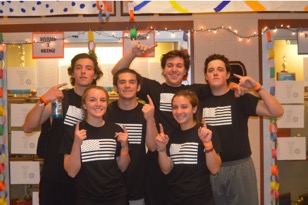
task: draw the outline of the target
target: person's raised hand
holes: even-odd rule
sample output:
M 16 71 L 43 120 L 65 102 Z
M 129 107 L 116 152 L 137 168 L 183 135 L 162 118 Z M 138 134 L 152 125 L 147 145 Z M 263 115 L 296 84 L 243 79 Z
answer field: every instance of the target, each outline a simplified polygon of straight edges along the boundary
M 154 111 L 155 109 L 154 104 L 150 96 L 148 94 L 147 97 L 149 102 L 148 104 L 144 104 L 144 105 L 142 109 L 143 114 L 144 112 L 144 116 L 145 120 L 146 120 L 154 118 Z
M 212 132 L 209 128 L 208 130 L 205 120 L 205 118 L 203 118 L 202 121 L 202 125 L 203 126 L 199 127 L 198 132 L 199 137 L 202 142 L 205 143 L 211 142 L 212 138 Z
M 153 44 L 155 45 L 150 46 L 142 44 L 138 44 L 132 48 L 132 52 L 137 56 L 145 56 L 150 53 L 154 51 L 155 49 L 156 46 L 157 48 L 157 43 Z
M 120 143 L 122 148 L 128 148 L 128 133 L 124 124 L 123 123 L 123 127 L 122 125 L 123 132 L 117 132 L 116 131 L 115 136 Z
M 85 138 L 86 139 L 87 137 L 87 130 L 83 129 L 80 130 L 79 126 L 80 124 L 80 122 L 78 121 L 75 127 L 74 138 L 74 142 L 78 143 L 81 147 L 81 145 Z
M 164 151 L 166 150 L 166 146 L 169 140 L 168 134 L 167 136 L 164 132 L 164 130 L 162 125 L 161 123 L 159 124 L 160 130 L 159 134 L 155 137 L 155 141 L 157 146 L 157 151 L 160 152 Z

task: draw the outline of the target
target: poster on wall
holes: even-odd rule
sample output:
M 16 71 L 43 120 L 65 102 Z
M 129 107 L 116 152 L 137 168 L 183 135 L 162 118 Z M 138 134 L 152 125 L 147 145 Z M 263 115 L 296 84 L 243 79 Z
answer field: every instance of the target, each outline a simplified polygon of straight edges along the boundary
M 64 58 L 64 32 L 33 32 L 32 35 L 32 55 L 33 59 L 48 58 Z
M 308 54 L 308 29 L 303 31 L 299 31 L 297 32 L 298 48 L 298 54 Z

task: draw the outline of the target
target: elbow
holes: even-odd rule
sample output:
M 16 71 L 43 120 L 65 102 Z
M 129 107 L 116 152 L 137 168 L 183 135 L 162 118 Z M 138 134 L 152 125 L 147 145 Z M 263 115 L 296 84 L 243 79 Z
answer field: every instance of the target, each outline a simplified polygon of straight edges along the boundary
M 281 109 L 278 109 L 274 114 L 273 112 L 272 117 L 277 118 L 281 117 L 282 115 L 283 117 L 284 111 L 284 110 L 281 106 Z
M 77 174 L 72 172 L 67 172 L 68 176 L 72 178 L 75 178 Z
M 220 170 L 220 166 L 217 167 L 210 170 L 210 171 L 212 175 L 216 175 Z
M 25 133 L 30 133 L 34 131 L 34 129 L 29 128 L 29 127 L 24 124 L 23 124 L 22 128 Z

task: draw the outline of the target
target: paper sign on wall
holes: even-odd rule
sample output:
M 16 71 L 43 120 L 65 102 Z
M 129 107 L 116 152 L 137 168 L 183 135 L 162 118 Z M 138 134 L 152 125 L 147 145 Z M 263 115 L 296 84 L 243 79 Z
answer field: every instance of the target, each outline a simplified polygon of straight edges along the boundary
M 306 160 L 306 137 L 278 137 L 277 157 L 277 160 Z
M 37 162 L 27 161 L 11 161 L 10 164 L 10 174 L 11 184 L 38 184 L 40 179 L 40 166 L 38 160 Z
M 64 32 L 33 32 L 32 35 L 32 55 L 33 59 L 44 58 L 63 58 L 64 56 Z
M 40 133 L 39 131 L 34 132 L 30 133 L 26 133 L 22 131 L 11 131 L 11 153 L 14 154 L 36 154 L 37 144 Z

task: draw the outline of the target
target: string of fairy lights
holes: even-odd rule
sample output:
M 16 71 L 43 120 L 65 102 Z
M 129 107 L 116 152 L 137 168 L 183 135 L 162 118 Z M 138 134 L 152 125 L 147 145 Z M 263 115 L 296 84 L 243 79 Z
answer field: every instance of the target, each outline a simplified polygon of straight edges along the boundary
M 285 26 L 281 25 L 273 28 L 264 27 L 261 33 L 254 32 L 253 34 L 249 35 L 243 35 L 239 33 L 236 29 L 234 30 L 230 27 L 222 26 L 210 28 L 206 28 L 202 27 L 198 29 L 185 30 L 188 37 L 192 33 L 196 34 L 201 33 L 210 33 L 215 34 L 221 30 L 229 33 L 233 35 L 240 41 L 244 40 L 249 41 L 253 38 L 259 37 L 271 29 L 274 33 L 281 29 L 290 31 L 292 35 L 296 35 L 298 32 L 302 35 L 307 35 L 308 30 L 303 28 L 290 28 L 290 26 Z M 143 30 L 143 33 L 138 33 L 136 40 L 142 39 L 149 38 L 148 34 L 154 31 L 158 36 L 162 32 L 170 32 L 170 38 L 173 38 L 177 32 L 183 32 L 184 30 L 180 29 L 176 30 L 170 30 L 166 28 L 162 30 L 158 30 L 152 27 L 147 30 Z M 123 36 L 118 36 L 114 33 L 105 31 L 93 31 L 99 36 L 103 36 L 116 39 L 117 41 L 121 41 L 124 39 L 130 39 L 129 33 Z M 14 42 L 8 42 L 4 40 L 1 44 L 11 45 L 22 44 L 45 43 L 52 43 L 50 42 L 42 42 L 28 39 L 14 40 Z M 83 35 L 89 31 L 83 31 L 73 35 L 66 36 L 63 38 L 55 38 L 50 41 L 61 40 L 74 39 L 78 39 L 80 35 Z

